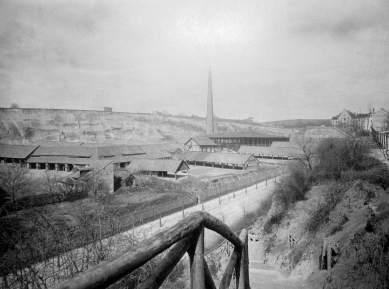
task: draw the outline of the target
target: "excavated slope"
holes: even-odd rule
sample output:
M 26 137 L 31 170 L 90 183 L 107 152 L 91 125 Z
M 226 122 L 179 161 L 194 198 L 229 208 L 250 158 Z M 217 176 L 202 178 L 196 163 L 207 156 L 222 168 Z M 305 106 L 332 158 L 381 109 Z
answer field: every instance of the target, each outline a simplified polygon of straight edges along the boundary
M 74 142 L 78 141 L 101 142 L 108 140 L 157 141 L 165 140 L 170 141 L 179 140 L 184 137 L 200 135 L 204 135 L 206 131 L 206 125 L 205 120 L 188 118 L 166 117 L 157 115 L 129 113 L 94 111 L 50 109 L 12 109 L 0 108 L 0 142 L 12 144 L 27 144 L 36 141 L 69 141 Z M 291 131 L 274 128 L 267 128 L 227 122 L 215 123 L 215 129 L 217 132 L 240 131 L 255 131 L 281 135 L 289 135 Z

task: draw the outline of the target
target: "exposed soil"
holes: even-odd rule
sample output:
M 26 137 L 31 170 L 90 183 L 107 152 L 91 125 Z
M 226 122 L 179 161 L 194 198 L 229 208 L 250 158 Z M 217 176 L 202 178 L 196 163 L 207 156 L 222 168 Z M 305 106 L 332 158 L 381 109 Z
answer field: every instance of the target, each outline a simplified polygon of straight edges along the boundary
M 331 183 L 313 187 L 307 196 L 307 200 L 298 202 L 293 209 L 289 211 L 280 224 L 274 227 L 271 233 L 265 234 L 262 229 L 264 222 L 274 213 L 275 208 L 271 209 L 268 215 L 258 220 L 253 231 L 261 237 L 253 253 L 255 259 L 270 265 L 287 274 L 290 279 L 308 279 L 311 288 L 386 288 L 387 284 L 389 259 L 388 253 L 389 243 L 389 192 L 376 185 L 372 185 L 364 181 L 357 181 L 345 184 L 341 189 L 343 196 L 316 233 L 308 233 L 305 225 L 318 205 L 323 202 L 323 195 L 332 188 Z M 331 245 L 333 257 L 331 270 L 319 270 L 320 258 L 324 240 Z

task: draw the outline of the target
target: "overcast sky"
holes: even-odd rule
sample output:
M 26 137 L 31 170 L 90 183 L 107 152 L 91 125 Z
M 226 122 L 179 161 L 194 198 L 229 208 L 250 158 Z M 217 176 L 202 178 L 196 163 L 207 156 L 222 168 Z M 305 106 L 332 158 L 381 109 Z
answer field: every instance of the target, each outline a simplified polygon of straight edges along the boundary
M 166 1 L 130 0 L 0 0 L 0 107 L 9 107 L 13 101 L 23 107 L 82 109 L 100 109 L 104 106 L 111 106 L 115 111 L 140 112 L 167 111 L 171 113 L 206 115 L 206 106 L 208 67 L 212 66 L 214 105 L 215 116 L 244 119 L 251 116 L 260 121 L 300 118 L 329 118 L 346 108 L 356 112 L 365 112 L 368 102 L 373 103 L 376 108 L 389 107 L 389 0 L 244 0 Z

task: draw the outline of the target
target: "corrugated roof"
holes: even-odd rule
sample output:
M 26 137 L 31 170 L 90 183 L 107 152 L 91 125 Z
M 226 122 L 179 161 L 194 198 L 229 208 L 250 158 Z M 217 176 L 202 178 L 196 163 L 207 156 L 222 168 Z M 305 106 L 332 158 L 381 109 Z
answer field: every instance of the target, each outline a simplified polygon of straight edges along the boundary
M 209 135 L 206 136 L 212 139 L 213 138 L 285 138 L 285 136 L 282 136 L 272 135 L 264 133 L 248 132 L 230 132 L 226 133 L 216 133 Z
M 83 147 L 77 146 L 75 147 L 40 147 L 36 150 L 34 152 L 31 156 L 59 156 L 78 157 L 87 157 L 96 156 L 97 152 L 97 148 L 87 147 Z
M 5 145 L 1 144 L 0 147 L 0 157 L 5 158 L 24 159 L 26 158 L 38 148 L 38 146 L 34 145 Z
M 128 167 L 128 171 L 132 172 L 139 171 L 162 171 L 175 172 L 189 169 L 188 165 L 182 160 L 169 160 L 157 159 L 153 160 L 149 159 L 134 159 L 136 160 L 132 161 Z
M 297 156 L 302 154 L 302 153 L 301 149 L 297 148 L 289 147 L 283 147 L 261 146 L 241 146 L 238 151 L 239 153 L 246 154 L 253 154 L 256 156 L 263 155 L 282 156 L 286 157 L 291 156 Z
M 190 140 L 192 140 L 198 144 L 199 145 L 214 146 L 218 146 L 208 137 L 194 137 L 190 139 L 184 144 L 187 145 L 189 141 L 190 143 Z
M 246 164 L 252 157 L 252 155 L 242 154 L 219 153 L 197 152 L 196 152 L 187 151 L 182 154 L 181 153 L 180 159 L 183 159 L 189 161 L 194 161 L 214 163 L 232 164 L 237 165 L 241 165 L 239 166 Z

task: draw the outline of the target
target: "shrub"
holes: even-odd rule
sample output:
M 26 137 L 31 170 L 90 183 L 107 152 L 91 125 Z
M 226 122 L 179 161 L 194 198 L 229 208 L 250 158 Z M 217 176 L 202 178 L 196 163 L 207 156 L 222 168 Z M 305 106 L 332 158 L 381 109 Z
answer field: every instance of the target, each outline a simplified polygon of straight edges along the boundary
M 369 155 L 369 149 L 366 144 L 351 138 L 345 139 L 326 139 L 320 142 L 316 150 L 317 166 L 316 164 L 315 171 L 316 175 L 320 178 L 340 180 L 343 171 L 354 170 L 362 170 L 369 169 L 378 164 L 376 160 Z
M 289 168 L 290 175 L 285 177 L 281 179 L 280 183 L 276 187 L 274 193 L 277 204 L 281 206 L 285 210 L 298 201 L 305 200 L 305 194 L 307 193 L 311 186 L 312 181 L 311 172 L 304 167 L 300 165 L 296 166 L 296 165 Z
M 369 169 L 357 171 L 353 170 L 345 171 L 347 172 L 342 173 L 341 178 L 342 180 L 346 181 L 363 180 L 375 185 L 378 185 L 385 189 L 389 187 L 389 171 L 387 166 L 383 164 L 379 163 L 380 164 L 376 165 Z
M 265 223 L 263 227 L 263 230 L 265 234 L 267 234 L 271 233 L 273 227 L 279 225 L 284 217 L 285 215 L 285 211 L 282 211 L 270 217 Z
M 317 208 L 309 212 L 309 217 L 305 224 L 305 228 L 308 232 L 312 233 L 316 233 L 322 225 L 327 222 L 331 211 L 332 211 L 342 198 L 345 191 L 341 186 L 336 184 L 330 187 L 330 191 L 325 195 L 325 199 L 323 203 L 319 204 Z
M 344 214 L 340 222 L 340 223 L 333 227 L 331 229 L 328 235 L 329 236 L 331 236 L 335 234 L 343 229 L 343 225 L 348 222 L 349 218 L 345 215 Z

